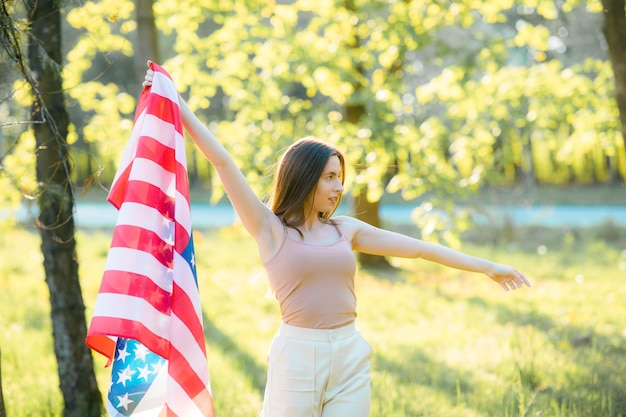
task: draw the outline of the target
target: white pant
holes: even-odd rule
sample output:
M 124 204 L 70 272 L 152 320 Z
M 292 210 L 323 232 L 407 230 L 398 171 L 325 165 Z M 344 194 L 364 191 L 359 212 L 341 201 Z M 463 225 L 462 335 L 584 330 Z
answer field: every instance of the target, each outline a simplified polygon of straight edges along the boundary
M 291 326 L 283 323 L 274 339 L 270 348 L 268 373 L 262 417 L 369 417 L 370 401 L 370 358 L 373 350 L 357 330 L 354 323 L 337 329 L 310 329 Z

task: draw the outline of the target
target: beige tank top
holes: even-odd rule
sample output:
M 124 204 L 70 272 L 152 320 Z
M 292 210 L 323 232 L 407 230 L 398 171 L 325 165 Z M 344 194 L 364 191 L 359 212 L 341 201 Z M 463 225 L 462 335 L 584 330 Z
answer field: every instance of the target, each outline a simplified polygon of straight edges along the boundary
M 356 299 L 354 289 L 354 279 L 356 271 L 356 261 L 350 241 L 342 235 L 336 242 L 327 246 L 315 246 L 293 239 L 286 234 L 277 253 L 268 261 L 264 263 L 272 289 L 279 303 L 283 321 L 287 324 L 300 327 L 324 329 L 336 328 L 352 323 L 356 316 Z

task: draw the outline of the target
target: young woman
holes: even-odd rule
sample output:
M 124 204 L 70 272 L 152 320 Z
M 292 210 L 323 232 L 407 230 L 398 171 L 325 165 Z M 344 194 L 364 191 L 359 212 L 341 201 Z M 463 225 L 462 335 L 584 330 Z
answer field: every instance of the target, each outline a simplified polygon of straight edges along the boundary
M 181 98 L 180 102 L 183 125 L 200 150 L 215 167 L 230 200 L 244 227 L 257 241 L 261 261 L 267 271 L 269 280 L 280 306 L 282 323 L 271 345 L 262 417 L 364 417 L 369 415 L 370 401 L 370 357 L 373 351 L 355 328 L 356 306 L 354 280 L 356 269 L 355 251 L 384 256 L 419 258 L 462 270 L 483 273 L 507 290 L 531 285 L 526 277 L 513 268 L 475 257 L 441 246 L 375 227 L 349 216 L 332 216 L 340 202 L 344 188 L 345 160 L 340 152 L 319 139 L 308 137 L 295 142 L 281 157 L 275 173 L 272 196 L 269 206 L 259 200 L 226 150 Z M 143 86 L 151 86 L 154 73 L 148 69 Z

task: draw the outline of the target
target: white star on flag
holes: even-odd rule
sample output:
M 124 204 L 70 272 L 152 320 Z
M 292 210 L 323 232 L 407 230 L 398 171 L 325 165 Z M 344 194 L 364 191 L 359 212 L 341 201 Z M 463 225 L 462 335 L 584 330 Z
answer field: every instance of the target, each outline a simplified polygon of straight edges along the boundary
M 123 346 L 125 347 L 118 349 L 117 353 L 118 357 L 118 358 L 121 362 L 125 362 L 127 356 L 131 355 L 130 354 L 126 349 L 126 345 Z
M 119 372 L 118 373 L 118 383 L 121 383 L 124 387 L 126 384 L 126 382 L 132 379 L 132 376 L 135 372 L 131 370 L 130 364 L 128 367 Z
M 148 353 L 148 349 L 143 345 L 138 345 L 134 352 L 136 360 L 137 359 L 146 361 L 146 356 Z
M 125 410 L 128 410 L 128 405 L 134 402 L 128 398 L 128 393 L 126 393 L 122 396 L 119 396 L 117 397 L 119 401 L 118 406 L 118 408 L 124 407 Z
M 143 379 L 147 382 L 148 381 L 150 376 L 152 373 L 153 372 L 149 369 L 150 365 L 146 364 L 144 367 L 140 368 L 138 368 L 139 375 L 138 378 Z

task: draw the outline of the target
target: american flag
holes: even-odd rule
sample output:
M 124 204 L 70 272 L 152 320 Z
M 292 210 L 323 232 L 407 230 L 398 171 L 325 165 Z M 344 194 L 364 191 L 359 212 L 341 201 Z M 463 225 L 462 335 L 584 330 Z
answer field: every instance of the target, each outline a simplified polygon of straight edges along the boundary
M 205 417 L 214 415 L 206 354 L 193 243 L 187 169 L 178 94 L 172 79 L 164 69 L 155 64 L 150 64 L 155 73 L 152 86 L 143 90 L 138 101 L 132 133 L 109 193 L 108 201 L 119 210 L 118 217 L 86 342 L 88 346 L 106 356 L 113 365 L 107 407 L 110 416 L 173 417 Z

